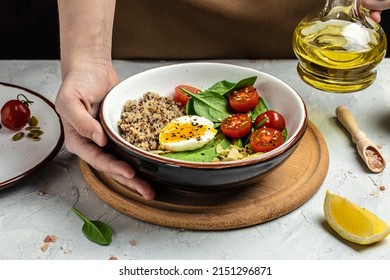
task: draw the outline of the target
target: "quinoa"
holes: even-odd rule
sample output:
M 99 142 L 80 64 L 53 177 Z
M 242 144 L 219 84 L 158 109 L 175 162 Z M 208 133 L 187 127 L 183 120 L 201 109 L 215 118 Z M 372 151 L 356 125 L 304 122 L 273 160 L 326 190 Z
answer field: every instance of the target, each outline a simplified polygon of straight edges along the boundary
M 169 122 L 178 117 L 185 115 L 185 108 L 179 103 L 174 101 L 172 97 L 164 97 L 152 92 L 145 93 L 140 101 L 132 100 L 127 101 L 125 105 L 118 124 L 120 135 L 127 141 L 137 147 L 147 151 L 156 150 L 159 148 L 159 133 Z

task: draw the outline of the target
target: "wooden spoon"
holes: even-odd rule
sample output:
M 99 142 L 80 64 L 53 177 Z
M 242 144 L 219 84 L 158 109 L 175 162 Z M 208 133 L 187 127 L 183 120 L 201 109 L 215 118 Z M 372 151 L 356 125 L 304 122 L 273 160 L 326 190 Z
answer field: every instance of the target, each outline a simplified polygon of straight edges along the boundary
M 359 154 L 362 158 L 369 169 L 374 173 L 378 173 L 384 170 L 386 166 L 386 162 L 383 156 L 376 145 L 372 143 L 372 142 L 366 135 L 357 125 L 355 120 L 351 112 L 345 107 L 345 106 L 341 105 L 336 108 L 336 115 L 341 124 L 346 128 L 351 135 L 353 142 L 357 145 L 357 149 Z

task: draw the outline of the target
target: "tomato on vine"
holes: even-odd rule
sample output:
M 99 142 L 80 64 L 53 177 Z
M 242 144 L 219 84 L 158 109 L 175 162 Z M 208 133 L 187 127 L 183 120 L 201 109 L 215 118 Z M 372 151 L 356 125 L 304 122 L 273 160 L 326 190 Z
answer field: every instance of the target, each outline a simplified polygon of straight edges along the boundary
M 29 110 L 29 105 L 33 103 L 33 101 L 28 100 L 27 97 L 22 94 L 18 94 L 17 99 L 10 100 L 5 103 L 1 109 L 1 121 L 4 127 L 6 127 L 12 130 L 17 131 L 21 129 L 29 122 L 31 115 L 30 108 Z

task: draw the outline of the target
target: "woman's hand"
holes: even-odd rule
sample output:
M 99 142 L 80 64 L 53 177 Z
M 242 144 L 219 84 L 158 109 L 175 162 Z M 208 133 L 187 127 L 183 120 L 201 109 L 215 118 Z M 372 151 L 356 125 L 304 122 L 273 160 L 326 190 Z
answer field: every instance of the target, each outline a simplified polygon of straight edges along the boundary
M 366 8 L 370 10 L 370 15 L 373 20 L 378 23 L 380 22 L 381 18 L 381 12 L 384 10 L 390 9 L 390 0 L 362 0 L 362 5 Z
M 56 100 L 56 109 L 60 116 L 64 126 L 65 138 L 65 143 L 68 150 L 87 162 L 93 167 L 98 170 L 104 172 L 117 181 L 137 191 L 148 200 L 154 199 L 155 195 L 154 190 L 143 180 L 135 176 L 135 172 L 131 166 L 124 162 L 119 160 L 112 155 L 104 152 L 103 148 L 107 143 L 107 138 L 100 123 L 96 119 L 100 102 L 111 88 L 117 84 L 119 80 L 115 71 L 110 63 L 84 62 L 69 70 L 63 78 L 63 82 Z
M 56 109 L 60 116 L 64 126 L 65 138 L 65 144 L 68 150 L 77 155 L 97 170 L 104 172 L 117 181 L 137 191 L 148 200 L 154 199 L 155 193 L 151 186 L 141 179 L 135 176 L 135 171 L 130 165 L 116 158 L 111 154 L 105 152 L 103 148 L 107 143 L 107 138 L 100 123 L 96 119 L 100 103 L 106 95 L 119 81 L 117 74 L 112 65 L 111 55 L 112 32 L 115 9 L 115 0 L 58 0 L 60 27 L 61 57 L 62 84 L 56 99 Z

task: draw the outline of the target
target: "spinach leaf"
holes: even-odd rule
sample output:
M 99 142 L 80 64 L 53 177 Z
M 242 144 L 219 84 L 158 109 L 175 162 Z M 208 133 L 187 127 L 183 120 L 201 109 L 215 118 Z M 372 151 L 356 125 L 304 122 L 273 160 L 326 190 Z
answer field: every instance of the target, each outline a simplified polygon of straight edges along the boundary
M 208 89 L 207 91 L 212 91 L 221 95 L 223 95 L 231 90 L 235 87 L 236 83 L 224 80 L 218 82 Z
M 193 105 L 193 100 L 192 98 L 188 100 L 186 106 L 186 114 L 189 115 L 196 115 L 196 111 L 195 113 Z
M 245 146 L 250 143 L 250 139 L 252 134 L 254 131 L 254 130 L 252 127 L 251 130 L 249 134 L 242 139 L 243 146 Z
M 265 102 L 261 97 L 258 103 L 255 108 L 251 111 L 250 116 L 252 122 L 254 122 L 258 116 L 262 113 L 267 111 L 268 109 L 265 103 Z M 242 141 L 244 146 L 248 144 L 250 141 L 251 134 L 257 129 L 264 124 L 267 120 L 267 118 L 264 118 L 263 120 L 254 127 L 251 128 L 251 132 L 246 136 L 244 137 Z
M 196 115 L 208 118 L 211 122 L 220 122 L 231 114 L 228 111 L 228 100 L 224 97 L 214 92 L 210 91 L 206 91 L 198 94 L 193 94 L 185 89 L 181 89 L 193 98 L 189 99 L 193 101 L 191 103 L 186 109 L 187 112 L 195 111 Z
M 243 79 L 236 83 L 227 81 L 225 80 L 218 82 L 209 88 L 207 91 L 212 91 L 217 93 L 221 95 L 226 95 L 230 93 L 235 90 L 248 86 L 253 86 L 257 78 L 256 76 L 254 76 Z
M 288 134 L 286 127 L 282 132 L 283 142 L 285 142 L 287 138 Z
M 212 162 L 218 155 L 216 148 L 219 144 L 224 148 L 222 149 L 227 149 L 230 145 L 230 141 L 226 139 L 225 135 L 220 132 L 215 136 L 216 137 L 204 146 L 196 150 L 179 152 L 174 152 L 161 155 L 168 158 L 169 158 L 187 161 L 200 162 Z
M 84 226 L 83 224 L 82 230 L 85 236 L 91 241 L 100 245 L 109 245 L 112 241 L 112 231 L 111 227 L 103 222 L 99 221 L 91 221 L 89 220 L 75 208 L 70 209 L 84 221 Z
M 264 117 L 259 123 L 252 128 L 252 132 L 260 128 L 264 123 L 268 121 L 268 117 Z
M 231 143 L 228 139 L 224 138 L 222 138 L 220 142 L 217 144 L 222 145 L 220 146 L 224 149 L 227 149 L 230 145 Z
M 268 109 L 262 97 L 259 101 L 255 108 L 251 111 L 250 118 L 251 116 L 251 121 L 254 122 L 258 116 L 262 113 L 267 111 Z
M 198 149 L 192 151 L 174 152 L 162 155 L 163 156 L 168 158 L 181 160 L 197 162 L 211 162 L 217 155 L 215 147 L 215 143 L 216 141 L 214 139 L 208 143 L 204 146 Z
M 240 148 L 243 148 L 243 142 L 241 138 L 236 138 L 238 139 L 233 139 L 232 141 L 233 145 L 234 145 Z
M 243 79 L 236 83 L 224 80 L 218 82 L 208 89 L 198 94 L 193 94 L 182 87 L 182 91 L 192 97 L 188 102 L 186 106 L 186 115 L 197 115 L 208 118 L 210 120 L 215 123 L 220 123 L 222 120 L 230 115 L 228 101 L 226 95 L 235 90 L 246 86 L 250 86 L 254 84 L 257 78 L 256 76 L 254 76 Z

